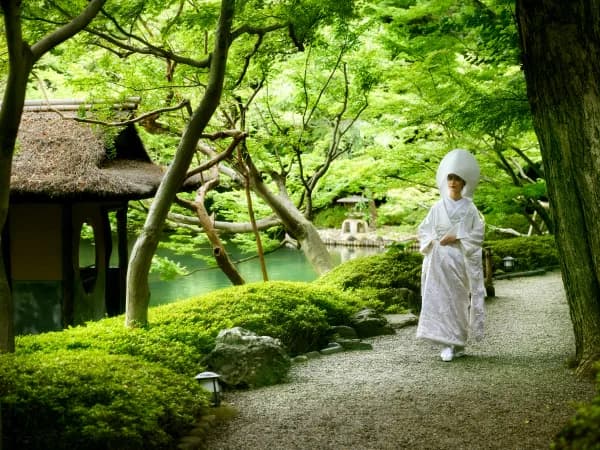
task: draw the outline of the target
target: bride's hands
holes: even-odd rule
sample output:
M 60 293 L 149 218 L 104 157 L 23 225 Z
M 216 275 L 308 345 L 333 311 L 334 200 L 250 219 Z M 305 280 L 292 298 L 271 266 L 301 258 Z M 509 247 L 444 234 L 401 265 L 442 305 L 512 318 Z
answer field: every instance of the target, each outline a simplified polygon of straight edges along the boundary
M 445 235 L 439 241 L 441 245 L 448 245 L 456 243 L 459 240 L 455 237 L 457 236 L 449 235 Z

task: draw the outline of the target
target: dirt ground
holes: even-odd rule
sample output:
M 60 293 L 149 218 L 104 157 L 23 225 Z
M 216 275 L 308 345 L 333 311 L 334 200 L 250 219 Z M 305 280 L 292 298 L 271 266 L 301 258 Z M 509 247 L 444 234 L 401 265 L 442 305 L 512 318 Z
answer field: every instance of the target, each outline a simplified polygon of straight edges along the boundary
M 225 393 L 225 402 L 239 412 L 236 417 L 212 429 L 205 447 L 211 450 L 240 449 L 246 450 L 329 449 L 359 450 L 378 449 L 546 449 L 554 436 L 574 413 L 575 402 L 590 400 L 596 391 L 592 382 L 577 379 L 566 365 L 574 350 L 572 330 L 560 274 L 553 272 L 545 275 L 496 281 L 496 298 L 487 300 L 486 339 L 468 347 L 466 356 L 448 363 L 440 360 L 438 347 L 415 339 L 415 327 L 400 329 L 395 335 L 372 338 L 373 350 L 346 352 L 322 357 L 293 365 L 288 383 L 266 388 Z

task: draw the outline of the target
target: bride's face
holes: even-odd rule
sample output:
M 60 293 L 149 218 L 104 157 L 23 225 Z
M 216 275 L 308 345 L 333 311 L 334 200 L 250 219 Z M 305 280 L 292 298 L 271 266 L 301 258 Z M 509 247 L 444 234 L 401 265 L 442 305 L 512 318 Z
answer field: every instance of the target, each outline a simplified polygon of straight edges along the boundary
M 450 173 L 447 177 L 448 193 L 451 199 L 457 200 L 463 197 L 461 193 L 464 186 L 465 186 L 465 182 L 462 178 L 455 174 Z

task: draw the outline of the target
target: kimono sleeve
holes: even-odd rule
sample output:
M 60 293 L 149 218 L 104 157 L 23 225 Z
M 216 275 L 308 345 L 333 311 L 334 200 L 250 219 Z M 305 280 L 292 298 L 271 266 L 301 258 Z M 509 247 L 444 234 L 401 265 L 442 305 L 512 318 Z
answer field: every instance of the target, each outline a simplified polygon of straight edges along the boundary
M 459 239 L 464 251 L 465 256 L 469 256 L 480 250 L 483 242 L 485 227 L 484 222 L 475 206 L 472 205 L 465 217 L 459 225 L 456 237 Z
M 431 244 L 436 237 L 434 225 L 435 225 L 435 214 L 434 210 L 436 206 L 435 204 L 429 211 L 425 219 L 421 223 L 418 228 L 418 237 L 420 245 L 419 250 L 422 254 L 426 254 L 430 252 L 431 248 Z

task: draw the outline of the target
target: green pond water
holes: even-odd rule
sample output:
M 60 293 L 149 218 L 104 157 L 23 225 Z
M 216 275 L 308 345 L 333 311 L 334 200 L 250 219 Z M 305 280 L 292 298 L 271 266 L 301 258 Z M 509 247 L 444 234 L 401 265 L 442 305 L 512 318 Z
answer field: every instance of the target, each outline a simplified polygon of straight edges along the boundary
M 167 303 L 231 286 L 230 282 L 220 269 L 212 267 L 202 261 L 192 257 L 168 255 L 172 259 L 179 262 L 187 268 L 190 273 L 172 280 L 160 280 L 158 275 L 154 274 L 150 276 L 151 306 Z M 268 254 L 265 258 L 269 280 L 310 282 L 316 279 L 317 275 L 300 250 L 288 248 L 282 248 Z M 336 265 L 353 258 L 379 253 L 383 250 L 376 248 L 350 247 L 328 247 L 329 251 Z M 241 275 L 248 282 L 262 281 L 262 274 L 259 261 L 256 257 L 236 264 Z M 243 259 L 242 255 L 234 248 L 228 250 L 234 260 Z

